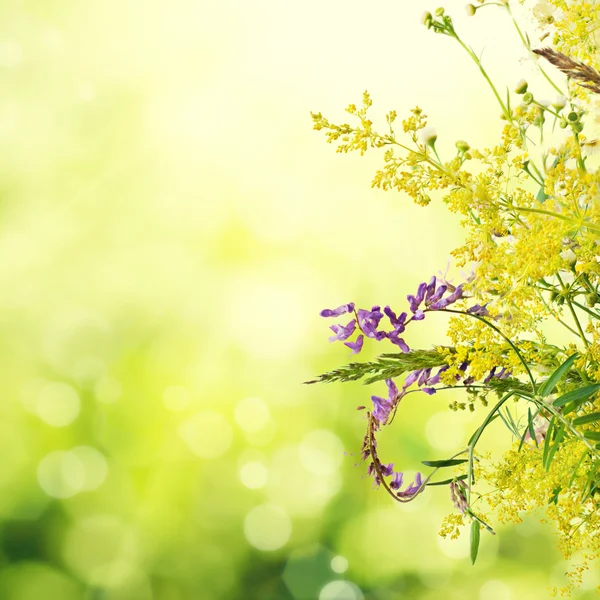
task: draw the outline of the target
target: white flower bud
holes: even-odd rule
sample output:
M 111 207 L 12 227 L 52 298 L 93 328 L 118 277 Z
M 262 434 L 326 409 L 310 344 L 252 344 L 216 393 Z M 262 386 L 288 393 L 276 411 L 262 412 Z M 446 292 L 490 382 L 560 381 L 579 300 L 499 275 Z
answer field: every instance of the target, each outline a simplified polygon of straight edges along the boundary
M 527 90 L 528 84 L 525 80 L 521 79 L 517 84 L 515 88 L 515 92 L 518 94 L 524 94 Z
M 567 101 L 566 97 L 562 95 L 558 95 L 554 100 L 552 103 L 552 107 L 559 111 L 566 106 Z
M 476 7 L 472 4 L 468 3 L 465 7 L 466 12 L 468 16 L 474 16 L 476 13 Z
M 423 144 L 428 145 L 433 147 L 437 139 L 437 134 L 436 130 L 432 127 L 426 127 L 420 132 L 420 137 Z

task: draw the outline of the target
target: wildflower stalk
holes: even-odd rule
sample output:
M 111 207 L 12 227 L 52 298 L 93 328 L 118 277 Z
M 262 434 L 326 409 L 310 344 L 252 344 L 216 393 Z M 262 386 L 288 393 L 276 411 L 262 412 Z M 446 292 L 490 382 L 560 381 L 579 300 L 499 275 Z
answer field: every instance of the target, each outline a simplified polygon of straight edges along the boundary
M 581 326 L 581 324 L 575 311 L 571 300 L 569 288 L 566 287 L 559 273 L 556 273 L 556 276 L 561 286 L 565 300 L 568 306 L 577 328 L 579 335 L 583 342 L 585 347 L 587 348 L 589 347 L 589 343 L 587 339 Z

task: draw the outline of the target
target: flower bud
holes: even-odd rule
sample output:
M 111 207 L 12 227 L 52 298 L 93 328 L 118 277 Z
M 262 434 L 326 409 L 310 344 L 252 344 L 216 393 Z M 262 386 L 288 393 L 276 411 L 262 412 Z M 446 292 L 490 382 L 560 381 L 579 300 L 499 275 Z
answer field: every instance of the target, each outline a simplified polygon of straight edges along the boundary
M 461 152 L 467 152 L 470 148 L 469 144 L 466 141 L 462 140 L 458 140 L 455 144 L 457 149 Z
M 560 123 L 559 121 L 559 126 L 560 128 L 564 129 L 566 128 L 568 124 L 566 120 L 567 119 L 561 118 Z
M 572 267 L 576 264 L 577 260 L 577 257 L 573 250 L 569 248 L 569 249 L 560 252 L 560 257 L 566 262 L 567 262 L 570 267 Z
M 443 16 L 445 11 L 443 7 L 440 7 L 435 10 L 435 15 L 439 17 Z
M 582 132 L 584 127 L 583 124 L 584 123 L 578 122 L 572 125 L 573 130 L 577 133 L 581 133 Z
M 578 121 L 579 119 L 579 115 L 575 112 L 570 112 L 567 117 L 568 120 L 573 123 Z
M 430 27 L 433 18 L 431 13 L 429 12 L 424 12 L 421 18 L 421 23 L 426 26 Z
M 556 109 L 558 111 L 562 110 L 566 105 L 567 99 L 566 97 L 562 95 L 558 95 L 554 100 L 552 103 L 552 107 Z
M 472 4 L 467 4 L 465 7 L 466 12 L 468 16 L 474 16 L 476 13 L 476 7 Z
M 527 92 L 523 95 L 523 99 L 522 100 L 525 105 L 530 105 L 533 101 L 534 97 L 533 96 L 530 92 Z
M 437 139 L 437 133 L 435 129 L 431 127 L 425 127 L 421 132 L 420 136 L 423 143 L 428 146 L 433 147 Z
M 592 307 L 598 302 L 598 295 L 595 293 L 589 293 L 585 295 L 585 301 L 587 306 L 591 308 Z
M 527 91 L 528 85 L 528 84 L 525 80 L 521 79 L 517 84 L 515 89 L 515 93 L 519 94 L 523 94 Z

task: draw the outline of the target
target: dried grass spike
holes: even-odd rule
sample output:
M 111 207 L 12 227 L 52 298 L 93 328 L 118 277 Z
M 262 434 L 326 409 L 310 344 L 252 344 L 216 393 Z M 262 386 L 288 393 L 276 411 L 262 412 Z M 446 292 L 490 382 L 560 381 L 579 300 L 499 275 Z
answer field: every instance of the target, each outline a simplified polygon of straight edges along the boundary
M 543 57 L 559 69 L 569 77 L 579 81 L 581 85 L 595 93 L 600 94 L 600 73 L 591 67 L 583 63 L 575 61 L 565 55 L 550 48 L 534 49 L 533 52 Z

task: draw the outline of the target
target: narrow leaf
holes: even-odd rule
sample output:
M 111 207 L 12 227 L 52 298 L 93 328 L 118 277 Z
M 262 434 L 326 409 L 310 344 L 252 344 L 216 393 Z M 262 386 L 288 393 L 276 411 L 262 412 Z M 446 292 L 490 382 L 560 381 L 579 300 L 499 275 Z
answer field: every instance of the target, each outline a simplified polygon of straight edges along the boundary
M 575 389 L 570 391 L 556 399 L 552 404 L 556 407 L 561 407 L 573 401 L 578 406 L 584 402 L 600 389 L 600 384 L 594 384 Z
M 600 432 L 598 431 L 584 431 L 583 433 L 586 438 L 595 441 L 600 441 Z
M 546 397 L 552 393 L 557 384 L 569 370 L 579 355 L 576 353 L 569 357 L 566 361 L 555 370 L 548 379 L 541 387 L 539 391 L 542 398 Z
M 552 437 L 555 427 L 555 419 L 554 416 L 551 420 L 546 433 L 542 454 L 542 465 L 546 470 L 547 458 L 550 450 Z
M 456 477 L 437 482 L 429 483 L 425 484 L 428 486 L 436 486 L 447 485 L 451 483 L 452 481 L 457 480 L 464 480 L 467 478 L 467 474 L 465 474 Z
M 596 412 L 598 413 L 593 413 L 582 416 L 574 419 L 573 424 L 577 426 L 594 422 L 600 420 L 600 412 Z
M 530 408 L 528 408 L 528 429 L 531 439 L 536 442 L 536 446 L 538 446 L 538 443 L 533 424 L 533 419 Z
M 447 460 L 427 461 L 422 461 L 422 464 L 429 467 L 439 468 L 459 465 L 467 462 L 467 459 L 445 459 Z
M 549 470 L 551 464 L 556 452 L 560 446 L 561 443 L 564 436 L 564 432 L 565 426 L 562 422 L 556 429 L 556 433 L 554 441 L 547 455 L 545 467 L 546 470 Z
M 471 525 L 470 546 L 470 556 L 472 565 L 474 565 L 476 561 L 478 553 L 480 540 L 480 524 L 477 520 L 473 520 Z

